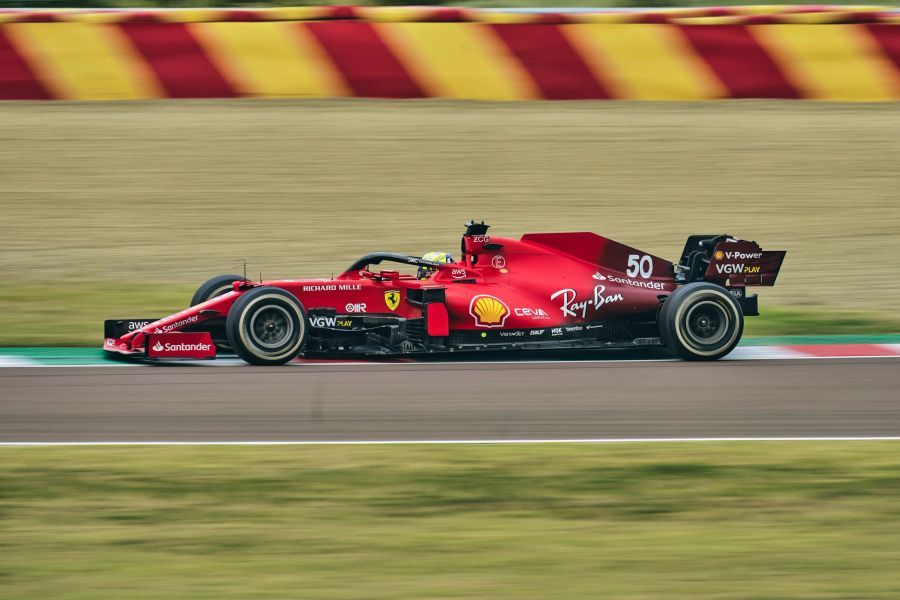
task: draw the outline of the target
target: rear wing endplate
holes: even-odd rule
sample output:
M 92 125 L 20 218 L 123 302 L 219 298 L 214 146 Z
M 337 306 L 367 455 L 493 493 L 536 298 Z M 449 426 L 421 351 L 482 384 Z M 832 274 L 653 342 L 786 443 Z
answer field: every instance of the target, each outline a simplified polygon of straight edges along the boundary
M 770 286 L 774 285 L 787 251 L 763 251 L 756 242 L 738 239 L 727 235 L 696 235 L 689 237 L 676 270 L 676 280 L 679 284 L 694 281 L 708 281 L 730 287 L 761 286 Z

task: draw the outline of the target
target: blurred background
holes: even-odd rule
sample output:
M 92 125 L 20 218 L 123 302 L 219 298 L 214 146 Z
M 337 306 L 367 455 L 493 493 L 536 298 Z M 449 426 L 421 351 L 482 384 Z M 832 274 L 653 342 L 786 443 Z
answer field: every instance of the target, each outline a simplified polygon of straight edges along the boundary
M 351 100 L 184 100 L 126 103 L 0 104 L 0 156 L 4 287 L 0 292 L 0 345 L 97 344 L 104 317 L 167 314 L 186 304 L 198 284 L 214 274 L 240 271 L 240 259 L 246 259 L 252 277 L 329 277 L 366 252 L 381 250 L 420 254 L 433 250 L 457 250 L 464 220 L 485 218 L 497 235 L 514 236 L 527 232 L 589 230 L 676 260 L 688 234 L 724 232 L 759 242 L 764 248 L 789 250 L 777 285 L 762 292 L 763 316 L 747 321 L 752 333 L 897 332 L 895 272 L 900 268 L 900 232 L 897 203 L 900 114 L 895 104 L 862 105 L 761 101 L 709 103 L 505 103 Z
M 412 8 L 284 8 L 278 3 L 241 3 L 263 12 L 215 10 L 158 12 L 40 12 L 41 3 L 6 4 L 0 20 L 0 99 L 0 119 L 2 274 L 7 283 L 0 292 L 0 345 L 96 345 L 103 318 L 167 314 L 185 305 L 198 284 L 214 274 L 235 272 L 245 259 L 252 277 L 329 277 L 369 251 L 386 250 L 415 254 L 456 249 L 464 220 L 485 219 L 499 236 L 542 231 L 589 230 L 675 260 L 688 234 L 725 232 L 789 253 L 776 286 L 762 293 L 763 316 L 748 322 L 748 334 L 889 333 L 900 331 L 893 298 L 900 255 L 897 199 L 900 113 L 895 100 L 900 97 L 900 56 L 892 10 L 804 6 L 701 8 L 692 13 L 624 9 L 563 13 L 548 25 L 529 3 L 483 12 L 462 12 L 439 6 Z M 652 98 L 662 102 L 555 102 L 537 99 Z M 110 2 L 109 7 L 146 5 Z
M 619 25 L 591 13 L 587 27 L 520 22 L 516 9 L 419 26 L 420 8 L 371 15 L 294 13 L 230 15 L 209 10 L 138 16 L 44 12 L 56 8 L 203 8 L 205 1 L 0 1 L 0 368 L 0 409 L 0 599 L 205 598 L 413 599 L 676 598 L 755 600 L 762 598 L 895 600 L 900 594 L 900 491 L 896 359 L 544 365 L 540 386 L 526 390 L 522 371 L 535 365 L 452 365 L 453 385 L 440 385 L 441 365 L 308 365 L 269 370 L 250 368 L 19 368 L 25 355 L 83 346 L 96 364 L 104 318 L 165 316 L 186 306 L 199 283 L 216 274 L 246 272 L 251 278 L 330 277 L 367 252 L 457 252 L 465 220 L 486 220 L 501 237 L 547 231 L 592 231 L 674 261 L 689 234 L 728 233 L 788 254 L 775 287 L 760 290 L 761 316 L 747 321 L 748 336 L 866 334 L 870 349 L 899 333 L 900 213 L 900 28 L 893 8 L 799 7 L 712 8 L 681 20 L 653 9 L 702 5 L 698 0 L 646 0 L 637 12 L 650 14 L 646 25 Z M 405 439 L 467 426 L 506 440 L 549 423 L 552 431 L 615 427 L 659 435 L 693 429 L 717 435 L 812 432 L 818 436 L 883 438 L 851 441 L 728 441 L 579 444 L 235 445 L 235 438 L 327 439 L 333 430 L 402 433 Z M 452 6 L 563 10 L 555 3 L 539 0 L 477 0 Z M 312 5 L 306 1 L 224 2 L 215 4 L 249 9 Z M 617 9 L 629 0 L 570 0 L 566 7 Z M 596 384 L 579 388 L 569 369 L 596 369 Z M 175 444 L 133 445 L 162 429 Z M 361 382 L 362 398 L 338 392 L 346 381 Z M 23 440 L 63 447 L 11 447 Z

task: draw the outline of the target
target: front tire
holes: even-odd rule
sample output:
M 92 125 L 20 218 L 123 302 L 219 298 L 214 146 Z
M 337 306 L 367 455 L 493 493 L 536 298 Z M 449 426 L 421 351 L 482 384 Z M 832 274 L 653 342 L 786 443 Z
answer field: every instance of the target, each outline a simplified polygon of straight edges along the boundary
M 218 296 L 222 295 L 233 290 L 233 283 L 237 281 L 246 281 L 246 278 L 238 275 L 227 274 L 214 277 L 201 284 L 195 292 L 192 298 L 189 306 L 194 306 Z
M 272 287 L 257 287 L 246 292 L 235 301 L 228 314 L 225 327 L 229 344 L 242 359 L 251 364 L 258 365 L 281 365 L 291 360 L 297 356 L 305 343 L 309 326 L 304 307 L 294 295 L 281 289 Z
M 246 281 L 246 277 L 230 274 L 225 274 L 214 277 L 201 284 L 195 292 L 190 302 L 191 307 L 207 301 L 215 297 L 220 296 L 233 290 L 233 283 L 237 281 Z M 228 353 L 234 352 L 232 346 L 228 343 L 221 318 L 215 318 L 210 325 L 210 331 L 213 342 L 219 352 Z
M 743 333 L 744 319 L 741 307 L 727 290 L 719 286 L 703 282 L 693 282 L 679 288 L 663 302 L 659 319 L 660 333 L 667 347 L 685 360 L 716 360 L 729 354 L 739 342 Z

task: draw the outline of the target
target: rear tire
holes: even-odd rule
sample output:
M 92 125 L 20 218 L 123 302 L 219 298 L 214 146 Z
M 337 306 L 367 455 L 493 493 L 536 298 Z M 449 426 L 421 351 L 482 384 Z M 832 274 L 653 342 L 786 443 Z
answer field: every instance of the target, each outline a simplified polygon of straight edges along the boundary
M 225 329 L 230 345 L 239 356 L 248 363 L 256 365 L 281 365 L 297 357 L 306 340 L 309 324 L 304 307 L 294 295 L 281 289 L 272 287 L 257 287 L 246 292 L 238 298 L 232 306 L 227 316 Z
M 744 319 L 740 306 L 728 291 L 720 286 L 703 282 L 694 282 L 680 287 L 666 299 L 660 312 L 659 323 L 661 336 L 667 347 L 685 360 L 716 360 L 729 354 L 739 342 L 743 333 Z
M 230 274 L 225 274 L 214 277 L 201 284 L 195 292 L 192 298 L 189 306 L 194 306 L 211 299 L 229 292 L 233 290 L 233 283 L 237 281 L 246 281 L 246 277 Z M 210 332 L 213 342 L 219 352 L 232 353 L 233 350 L 226 337 L 221 318 L 217 318 L 213 320 Z

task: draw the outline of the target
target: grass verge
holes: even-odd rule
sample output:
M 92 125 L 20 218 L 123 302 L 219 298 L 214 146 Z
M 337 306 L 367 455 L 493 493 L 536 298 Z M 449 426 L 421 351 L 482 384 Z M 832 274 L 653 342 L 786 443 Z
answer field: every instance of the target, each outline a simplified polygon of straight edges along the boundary
M 768 308 L 764 304 L 761 299 L 760 316 L 746 319 L 744 336 L 818 335 L 872 334 L 900 333 L 900 321 L 897 317 L 882 313 L 853 310 L 840 311 L 814 308 L 799 309 L 785 308 Z
M 637 445 L 325 447 L 107 448 L 1 449 L 0 486 L 0 596 L 81 599 L 175 597 L 208 598 L 343 598 L 633 598 L 758 599 L 896 598 L 900 590 L 895 568 L 900 558 L 900 454 L 892 441 L 837 443 L 760 443 Z

